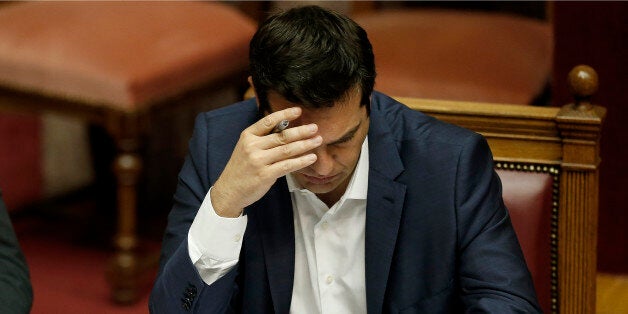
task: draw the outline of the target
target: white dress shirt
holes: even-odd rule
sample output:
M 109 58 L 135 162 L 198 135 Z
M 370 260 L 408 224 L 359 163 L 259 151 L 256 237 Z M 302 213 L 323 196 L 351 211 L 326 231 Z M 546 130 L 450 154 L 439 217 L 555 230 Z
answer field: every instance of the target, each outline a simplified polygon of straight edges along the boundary
M 295 270 L 290 313 L 366 313 L 365 258 L 365 227 L 369 164 L 368 147 L 368 137 L 363 142 L 359 159 L 346 191 L 337 203 L 330 208 L 311 192 L 300 187 L 289 173 L 286 178 L 291 196 L 294 215 L 295 245 Z M 189 255 L 204 282 L 210 285 L 223 276 L 237 264 L 248 217 L 228 218 L 220 217 L 215 213 L 208 192 L 190 228 L 188 235 Z

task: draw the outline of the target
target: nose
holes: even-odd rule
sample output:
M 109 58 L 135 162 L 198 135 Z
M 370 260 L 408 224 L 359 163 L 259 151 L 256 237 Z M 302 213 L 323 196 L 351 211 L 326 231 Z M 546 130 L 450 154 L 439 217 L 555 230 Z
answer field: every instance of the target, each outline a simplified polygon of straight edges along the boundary
M 334 158 L 327 150 L 325 146 L 321 146 L 313 151 L 317 156 L 316 162 L 309 167 L 312 170 L 319 176 L 327 176 L 332 174 L 334 166 Z

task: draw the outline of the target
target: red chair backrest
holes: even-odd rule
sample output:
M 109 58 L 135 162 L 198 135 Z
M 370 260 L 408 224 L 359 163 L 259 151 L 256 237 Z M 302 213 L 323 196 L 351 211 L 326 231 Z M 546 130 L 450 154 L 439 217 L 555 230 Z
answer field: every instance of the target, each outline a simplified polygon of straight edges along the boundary
M 552 275 L 551 271 L 552 231 L 552 223 L 553 199 L 558 196 L 553 193 L 555 180 L 553 173 L 535 172 L 515 170 L 505 170 L 497 169 L 503 188 L 503 199 L 509 211 L 514 228 L 520 243 L 529 269 L 532 275 L 539 302 L 544 312 L 551 313 L 551 285 Z

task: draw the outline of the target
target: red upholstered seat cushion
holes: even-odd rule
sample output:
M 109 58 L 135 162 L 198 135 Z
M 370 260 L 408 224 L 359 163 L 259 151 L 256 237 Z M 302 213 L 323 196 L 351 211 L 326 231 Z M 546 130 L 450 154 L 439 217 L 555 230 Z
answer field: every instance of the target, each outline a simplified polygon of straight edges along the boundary
M 528 266 L 532 274 L 538 298 L 544 312 L 551 313 L 551 241 L 550 237 L 552 204 L 553 178 L 551 174 L 504 170 L 497 170 L 502 182 L 504 201 L 510 213 L 514 228 L 522 248 Z
M 209 81 L 221 79 L 228 74 L 245 69 L 248 64 L 248 44 L 256 27 L 253 22 L 229 6 L 219 3 L 193 2 L 33 2 L 2 6 L 0 10 L 0 84 L 26 90 L 83 100 L 98 105 L 104 105 L 130 111 L 136 110 L 147 104 Z
M 505 103 L 528 104 L 541 92 L 551 74 L 552 46 L 552 32 L 549 23 L 509 15 L 449 10 L 408 10 L 404 11 L 382 11 L 356 17 L 356 21 L 364 27 L 373 45 L 378 75 L 376 89 L 395 96 Z

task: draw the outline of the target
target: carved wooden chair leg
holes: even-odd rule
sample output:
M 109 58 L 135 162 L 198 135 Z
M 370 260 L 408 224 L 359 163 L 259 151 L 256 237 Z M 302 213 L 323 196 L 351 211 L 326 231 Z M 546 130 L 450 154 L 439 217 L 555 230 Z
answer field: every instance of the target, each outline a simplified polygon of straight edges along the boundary
M 138 290 L 141 267 L 140 258 L 137 251 L 138 247 L 138 238 L 136 230 L 137 222 L 137 186 L 142 168 L 142 160 L 139 154 L 139 124 L 134 116 L 124 116 L 115 129 L 118 154 L 114 161 L 113 170 L 117 179 L 117 229 L 114 241 L 115 253 L 109 264 L 108 277 L 112 290 L 112 299 L 118 303 L 132 303 L 138 299 Z

